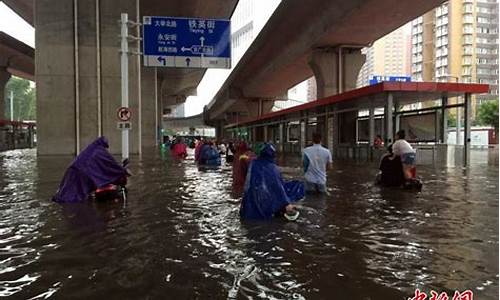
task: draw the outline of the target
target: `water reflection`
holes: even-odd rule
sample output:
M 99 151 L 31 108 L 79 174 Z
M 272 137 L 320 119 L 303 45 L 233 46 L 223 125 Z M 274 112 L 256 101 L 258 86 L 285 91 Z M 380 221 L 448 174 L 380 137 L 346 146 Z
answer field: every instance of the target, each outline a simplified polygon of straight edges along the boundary
M 328 186 L 331 196 L 309 196 L 299 204 L 302 213 L 298 222 L 242 222 L 239 218 L 239 200 L 231 192 L 231 169 L 227 165 L 215 170 L 198 170 L 190 157 L 187 161 L 174 160 L 166 153 L 152 151 L 132 160 L 128 203 L 87 203 L 62 206 L 49 201 L 71 157 L 36 158 L 33 149 L 0 153 L 0 295 L 18 299 L 54 297 L 58 298 L 189 299 L 235 299 L 254 298 L 277 299 L 404 299 L 413 294 L 414 289 L 448 291 L 472 289 L 478 299 L 498 299 L 498 165 L 481 164 L 468 169 L 425 166 L 418 170 L 424 181 L 424 189 L 419 193 L 373 187 L 375 165 L 336 162 Z M 285 177 L 296 178 L 302 174 L 295 161 L 288 158 L 283 170 Z

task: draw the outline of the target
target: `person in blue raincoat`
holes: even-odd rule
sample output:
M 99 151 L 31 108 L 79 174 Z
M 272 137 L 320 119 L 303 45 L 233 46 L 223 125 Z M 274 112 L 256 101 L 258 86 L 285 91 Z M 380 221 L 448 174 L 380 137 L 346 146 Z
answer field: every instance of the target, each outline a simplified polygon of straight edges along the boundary
M 244 189 L 244 193 L 240 209 L 240 216 L 245 219 L 269 220 L 274 216 L 284 213 L 285 217 L 290 220 L 297 219 L 298 213 L 292 203 L 304 198 L 304 184 L 299 181 L 293 181 L 285 182 L 275 162 L 276 151 L 273 145 L 269 144 L 264 144 L 257 159 L 253 160 L 249 168 L 246 179 Z
M 221 164 L 221 160 L 219 152 L 214 147 L 212 141 L 201 146 L 200 152 L 200 156 L 198 162 L 200 165 L 215 166 L 220 166 Z

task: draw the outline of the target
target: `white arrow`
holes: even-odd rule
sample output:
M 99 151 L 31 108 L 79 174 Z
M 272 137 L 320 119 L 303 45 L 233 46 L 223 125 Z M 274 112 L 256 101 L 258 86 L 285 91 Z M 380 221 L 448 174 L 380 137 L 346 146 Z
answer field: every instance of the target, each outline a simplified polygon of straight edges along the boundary
M 204 41 L 205 39 L 202 35 L 200 38 L 201 47 L 205 46 L 204 45 Z

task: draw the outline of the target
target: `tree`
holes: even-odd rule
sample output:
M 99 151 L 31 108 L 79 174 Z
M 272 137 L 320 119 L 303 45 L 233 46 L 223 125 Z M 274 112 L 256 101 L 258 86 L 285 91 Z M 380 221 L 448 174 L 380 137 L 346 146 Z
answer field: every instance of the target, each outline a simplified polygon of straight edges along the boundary
M 31 86 L 30 81 L 20 78 L 16 77 L 12 77 L 6 85 L 5 90 L 5 111 L 5 116 L 0 116 L 0 119 L 10 119 L 10 103 L 11 91 L 13 91 L 14 99 L 14 120 L 36 120 L 36 102 L 35 89 Z
M 456 127 L 457 125 L 457 123 L 456 116 L 452 114 L 448 114 L 447 121 L 447 127 Z
M 499 103 L 498 98 L 497 100 L 493 100 L 482 103 L 478 108 L 477 119 L 480 125 L 488 125 L 494 127 L 496 132 L 498 132 L 499 124 Z

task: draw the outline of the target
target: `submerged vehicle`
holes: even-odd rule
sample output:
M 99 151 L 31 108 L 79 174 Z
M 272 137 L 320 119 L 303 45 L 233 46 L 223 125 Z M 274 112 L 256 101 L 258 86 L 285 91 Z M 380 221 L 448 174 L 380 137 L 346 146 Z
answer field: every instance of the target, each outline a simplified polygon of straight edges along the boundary
M 380 171 L 376 178 L 376 184 L 386 187 L 401 187 L 405 189 L 414 190 L 419 190 L 422 188 L 422 184 L 421 180 L 416 177 L 416 168 L 412 169 L 412 179 L 406 179 L 403 172 L 403 168 L 400 157 L 391 158 L 391 155 L 387 155 L 382 158 L 379 169 Z
M 57 191 L 51 200 L 61 203 L 71 203 L 82 202 L 91 199 L 101 200 L 110 199 L 120 199 L 125 200 L 127 189 L 126 191 L 127 177 L 130 175 L 127 170 L 128 160 L 125 160 L 121 166 L 108 151 L 109 145 L 106 137 L 100 137 L 93 142 L 82 151 L 73 161 L 67 169 Z
M 117 181 L 109 184 L 101 188 L 97 188 L 92 194 L 91 192 L 91 198 L 99 201 L 114 200 L 120 200 L 125 201 L 127 197 L 127 193 L 128 191 L 126 187 L 127 181 L 127 177 L 129 174 L 127 170 L 127 176 L 122 177 Z M 122 163 L 123 168 L 127 169 L 129 161 L 127 158 Z

